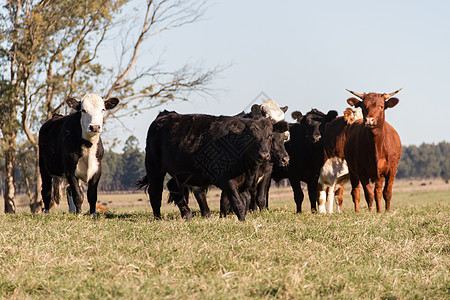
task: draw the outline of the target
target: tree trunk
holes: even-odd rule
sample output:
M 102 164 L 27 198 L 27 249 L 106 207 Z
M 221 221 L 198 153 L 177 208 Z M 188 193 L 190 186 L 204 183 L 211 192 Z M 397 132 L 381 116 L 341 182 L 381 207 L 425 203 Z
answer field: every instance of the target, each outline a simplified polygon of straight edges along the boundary
M 8 139 L 6 143 L 5 156 L 5 191 L 4 195 L 5 207 L 5 213 L 15 213 L 16 209 L 15 204 L 15 141 L 16 135 L 12 134 Z
M 43 203 L 41 195 L 41 187 L 42 183 L 39 168 L 39 158 L 38 160 L 39 155 L 40 154 L 36 153 L 35 168 L 35 172 L 36 182 L 34 194 L 33 198 L 30 198 L 30 207 L 31 213 L 38 213 L 42 211 L 42 205 Z

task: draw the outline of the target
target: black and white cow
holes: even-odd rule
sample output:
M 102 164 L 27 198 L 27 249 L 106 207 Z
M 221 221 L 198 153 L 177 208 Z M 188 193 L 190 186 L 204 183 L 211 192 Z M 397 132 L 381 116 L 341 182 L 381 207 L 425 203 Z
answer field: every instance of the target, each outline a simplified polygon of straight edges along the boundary
M 234 179 L 243 174 L 250 173 L 262 163 L 270 159 L 270 140 L 275 126 L 267 119 L 263 118 L 256 120 L 238 117 L 216 116 L 197 114 L 184 115 L 173 112 L 164 111 L 157 116 L 150 126 L 147 137 L 145 162 L 147 175 L 137 183 L 139 187 L 147 186 L 153 211 L 155 218 L 161 218 L 160 208 L 161 204 L 164 177 L 167 172 L 172 176 L 172 180 L 168 183 L 168 187 L 180 210 L 183 218 L 190 219 L 192 215 L 185 197 L 191 187 L 204 188 L 214 184 L 227 194 L 233 209 L 239 220 L 244 220 L 246 213 L 246 205 L 238 191 L 238 187 Z
M 91 214 L 96 214 L 97 188 L 101 174 L 101 161 L 104 152 L 100 135 L 102 131 L 103 121 L 105 111 L 114 108 L 120 101 L 116 98 L 111 98 L 105 101 L 99 96 L 95 94 L 87 94 L 79 101 L 71 97 L 65 101 L 75 112 L 66 116 L 56 115 L 43 124 L 39 132 L 39 164 L 42 181 L 42 195 L 45 213 L 49 213 L 52 188 L 52 179 L 56 177 L 65 178 L 69 184 L 68 193 L 69 212 L 81 213 L 83 195 L 79 184 L 80 179 L 88 184 L 87 196 Z

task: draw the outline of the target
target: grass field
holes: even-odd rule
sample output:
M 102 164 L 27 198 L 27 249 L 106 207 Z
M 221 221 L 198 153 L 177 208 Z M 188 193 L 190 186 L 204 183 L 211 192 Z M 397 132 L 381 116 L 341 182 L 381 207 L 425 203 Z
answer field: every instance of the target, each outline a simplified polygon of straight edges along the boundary
M 223 219 L 218 218 L 218 190 L 210 190 L 208 203 L 213 210 L 213 216 L 208 219 L 201 218 L 196 205 L 192 203 L 191 207 L 195 214 L 191 223 L 181 220 L 177 209 L 173 205 L 163 204 L 163 221 L 153 220 L 147 197 L 143 194 L 101 195 L 100 200 L 108 210 L 95 219 L 86 215 L 77 216 L 66 213 L 65 204 L 48 215 L 32 215 L 28 213 L 25 200 L 18 201 L 19 212 L 15 215 L 0 215 L 0 298 L 96 298 L 149 299 L 153 298 L 188 299 L 223 298 L 227 299 L 258 298 L 367 298 L 400 299 L 419 298 L 448 299 L 450 295 L 449 271 L 450 263 L 450 185 L 439 181 L 398 181 L 395 186 L 391 213 L 368 213 L 364 202 L 361 214 L 354 214 L 350 197 L 346 195 L 343 214 L 324 215 L 310 214 L 308 198 L 304 203 L 305 213 L 295 215 L 291 189 L 272 189 L 268 211 L 248 215 L 246 222 L 240 222 L 233 216 Z M 82 208 L 89 209 L 86 202 Z

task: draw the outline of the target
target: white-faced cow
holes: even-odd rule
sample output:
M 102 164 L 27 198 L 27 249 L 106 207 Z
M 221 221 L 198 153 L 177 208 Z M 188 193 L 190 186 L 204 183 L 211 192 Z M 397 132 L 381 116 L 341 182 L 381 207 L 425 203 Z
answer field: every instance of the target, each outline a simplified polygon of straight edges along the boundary
M 187 199 L 183 197 L 189 187 L 206 187 L 214 184 L 226 193 L 239 220 L 244 220 L 246 213 L 245 203 L 239 193 L 235 178 L 252 171 L 262 163 L 270 160 L 270 139 L 274 127 L 268 119 L 264 118 L 256 120 L 246 118 L 197 114 L 183 115 L 173 112 L 164 111 L 160 113 L 150 126 L 147 137 L 145 163 L 147 175 L 137 183 L 139 187 L 147 186 L 151 204 L 155 218 L 161 218 L 160 211 L 164 177 L 167 172 L 173 177 L 169 188 L 172 194 L 178 197 L 178 205 L 183 218 L 190 219 L 192 214 L 187 204 Z
M 349 174 L 347 164 L 344 158 L 344 145 L 346 140 L 348 127 L 358 119 L 362 119 L 362 112 L 360 108 L 354 110 L 347 108 L 344 112 L 344 116 L 339 117 L 326 125 L 323 138 L 324 150 L 324 164 L 321 169 L 318 184 L 319 197 L 318 202 L 319 206 L 317 210 L 321 213 L 333 213 L 333 201 L 336 200 L 338 212 L 342 212 L 343 195 L 345 183 L 349 181 Z
M 360 192 L 359 185 L 362 184 L 369 210 L 373 212 L 373 201 L 375 197 L 377 212 L 381 212 L 381 198 L 383 194 L 385 201 L 385 207 L 386 211 L 390 211 L 390 203 L 392 195 L 392 188 L 400 159 L 401 155 L 401 144 L 399 136 L 392 126 L 385 121 L 385 109 L 394 107 L 399 101 L 397 98 L 391 98 L 401 90 L 388 94 L 383 94 L 373 93 L 361 94 L 350 91 L 348 91 L 360 99 L 351 98 L 346 101 L 352 106 L 361 107 L 363 114 L 363 120 L 359 120 L 352 124 L 348 130 L 347 135 L 347 139 L 344 148 L 344 154 L 348 164 L 352 189 L 351 193 L 355 207 L 355 211 L 359 212 Z M 371 186 L 371 181 L 375 183 L 375 194 Z M 385 184 L 383 190 L 383 182 L 385 179 Z
M 104 112 L 115 107 L 120 101 L 116 98 L 111 98 L 105 101 L 99 96 L 95 94 L 87 94 L 79 101 L 71 97 L 65 101 L 75 112 L 66 116 L 56 115 L 43 124 L 39 132 L 39 164 L 42 181 L 42 196 L 44 204 L 44 212 L 49 213 L 52 188 L 52 178 L 57 177 L 65 178 L 69 184 L 68 193 L 69 210 L 80 214 L 83 198 L 79 183 L 80 179 L 88 184 L 87 196 L 91 214 L 96 214 L 97 188 L 101 173 L 101 160 L 104 152 L 100 135 L 102 131 Z

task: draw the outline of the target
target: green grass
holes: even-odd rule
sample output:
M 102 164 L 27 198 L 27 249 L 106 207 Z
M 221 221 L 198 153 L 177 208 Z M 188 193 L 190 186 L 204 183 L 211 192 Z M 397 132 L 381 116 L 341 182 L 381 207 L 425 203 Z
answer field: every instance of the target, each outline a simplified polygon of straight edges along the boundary
M 0 298 L 96 298 L 148 299 L 155 298 L 188 299 L 223 298 L 230 299 L 253 298 L 370 298 L 397 299 L 422 298 L 448 299 L 450 294 L 449 272 L 450 262 L 450 194 L 447 190 L 407 192 L 402 190 L 394 194 L 392 213 L 369 213 L 364 208 L 360 214 L 354 214 L 350 200 L 346 198 L 343 214 L 323 215 L 311 214 L 307 208 L 304 214 L 295 214 L 293 199 L 283 190 L 279 197 L 274 193 L 271 200 L 271 210 L 248 215 L 246 222 L 238 222 L 235 216 L 220 219 L 213 199 L 213 217 L 204 220 L 197 213 L 191 222 L 181 221 L 178 211 L 172 206 L 165 206 L 163 221 L 154 221 L 150 208 L 137 210 L 111 210 L 94 219 L 86 215 L 76 216 L 59 211 L 46 215 L 34 215 L 24 212 L 13 215 L 0 215 Z M 310 206 L 307 199 L 304 207 Z

